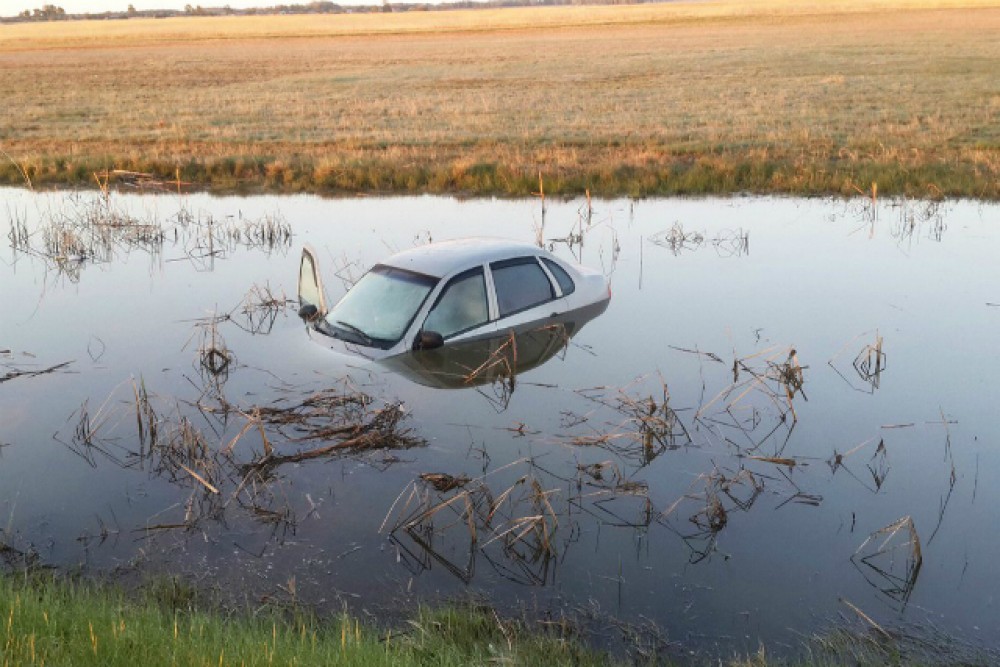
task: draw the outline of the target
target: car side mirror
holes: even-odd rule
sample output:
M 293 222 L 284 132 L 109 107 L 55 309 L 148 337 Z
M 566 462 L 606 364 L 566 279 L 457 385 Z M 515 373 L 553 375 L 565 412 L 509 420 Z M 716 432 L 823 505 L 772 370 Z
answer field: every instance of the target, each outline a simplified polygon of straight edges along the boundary
M 421 330 L 414 339 L 413 346 L 413 350 L 429 350 L 438 348 L 443 346 L 444 342 L 443 336 L 439 332 L 433 331 L 425 331 Z
M 298 310 L 298 316 L 306 322 L 311 322 L 319 318 L 319 310 L 317 306 L 312 304 L 305 304 Z

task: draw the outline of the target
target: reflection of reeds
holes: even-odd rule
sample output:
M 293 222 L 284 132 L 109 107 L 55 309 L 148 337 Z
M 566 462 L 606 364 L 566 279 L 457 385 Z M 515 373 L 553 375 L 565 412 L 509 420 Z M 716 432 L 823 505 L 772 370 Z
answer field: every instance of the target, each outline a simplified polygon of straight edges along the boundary
M 109 179 L 123 175 L 119 172 L 103 172 L 95 175 L 100 192 L 96 196 L 66 195 L 59 207 L 46 210 L 35 225 L 29 225 L 24 215 L 9 211 L 11 230 L 7 233 L 11 248 L 16 252 L 42 257 L 50 267 L 73 282 L 78 281 L 84 267 L 93 264 L 108 263 L 133 251 L 144 252 L 155 258 L 161 257 L 168 238 L 168 231 L 172 225 L 172 243 L 183 243 L 188 261 L 211 269 L 210 261 L 229 253 L 238 247 L 261 249 L 268 252 L 278 248 L 287 248 L 291 241 L 291 226 L 277 214 L 266 214 L 259 219 L 229 218 L 219 222 L 210 216 L 192 213 L 182 206 L 177 214 L 165 224 L 155 219 L 142 219 L 133 215 L 127 207 L 120 203 Z
M 244 297 L 243 301 L 230 314 L 231 321 L 245 331 L 254 334 L 266 335 L 270 333 L 277 319 L 278 315 L 284 313 L 289 305 L 293 303 L 283 292 L 279 295 L 274 293 L 266 282 L 263 286 L 256 284 L 252 285 Z
M 10 235 L 12 248 L 17 252 L 36 255 L 46 260 L 53 268 L 73 281 L 78 281 L 83 265 L 110 262 L 120 253 L 138 249 L 155 256 L 161 252 L 166 235 L 161 225 L 154 221 L 144 221 L 135 217 L 117 203 L 106 190 L 101 196 L 87 198 L 71 194 L 64 198 L 62 208 L 47 211 L 40 221 L 36 233 L 30 233 L 24 218 L 14 218 L 14 229 Z
M 675 221 L 669 229 L 650 236 L 648 240 L 655 245 L 667 248 L 676 256 L 685 251 L 694 250 L 698 249 L 704 242 L 704 235 L 699 232 L 689 232 L 684 230 L 683 226 L 679 221 Z
M 904 198 L 893 204 L 899 211 L 898 219 L 891 229 L 891 235 L 899 244 L 912 243 L 918 232 L 926 228 L 926 238 L 936 242 L 940 242 L 947 227 L 941 211 L 941 201 L 932 199 L 912 201 Z
M 112 395 L 94 412 L 86 400 L 72 417 L 73 431 L 65 446 L 96 468 L 99 456 L 119 467 L 146 470 L 149 475 L 189 490 L 180 521 L 150 522 L 141 529 L 147 534 L 170 530 L 189 530 L 207 519 L 224 520 L 229 506 L 241 507 L 247 517 L 272 527 L 277 537 L 294 529 L 296 519 L 287 497 L 279 488 L 282 479 L 275 473 L 282 464 L 395 447 L 412 446 L 422 442 L 401 425 L 406 416 L 399 403 L 376 409 L 371 408 L 374 399 L 349 387 L 325 389 L 288 405 L 279 400 L 269 405 L 239 408 L 221 398 L 217 406 L 194 405 L 203 412 L 244 418 L 243 426 L 226 447 L 219 448 L 176 405 L 173 413 L 156 406 L 157 400 L 142 379 L 132 381 L 130 401 L 115 409 Z M 259 435 L 264 452 L 244 453 L 235 446 L 253 432 Z M 111 437 L 112 429 L 120 422 L 135 424 L 134 437 L 120 432 Z M 321 447 L 288 451 L 288 447 L 309 440 L 320 440 L 326 443 Z
M 872 481 L 870 485 L 866 479 L 858 477 L 847 464 L 846 460 L 852 455 L 872 443 L 875 439 L 870 439 L 863 442 L 842 454 L 835 450 L 833 455 L 827 462 L 833 474 L 841 469 L 845 470 L 848 474 L 873 493 L 878 493 L 884 484 L 890 470 L 888 462 L 888 450 L 883 439 L 880 439 L 875 452 L 870 458 L 866 466 Z
M 712 472 L 699 475 L 692 483 L 688 492 L 676 500 L 656 517 L 659 522 L 669 526 L 680 535 L 691 550 L 690 562 L 695 563 L 705 559 L 714 551 L 717 535 L 728 525 L 732 512 L 748 512 L 764 489 L 763 481 L 756 475 L 748 470 L 743 469 L 730 476 L 716 468 Z M 678 521 L 677 514 L 686 515 L 688 528 Z
M 720 257 L 741 257 L 749 254 L 749 232 L 739 228 L 732 230 L 724 230 L 718 233 L 715 237 L 711 239 L 711 243 Z
M 544 230 L 547 209 L 545 199 L 544 183 L 541 171 L 539 171 L 538 180 L 538 191 L 531 193 L 540 199 L 541 205 L 541 223 L 540 228 Z
M 722 230 L 709 239 L 704 232 L 686 230 L 679 221 L 675 221 L 669 229 L 651 235 L 648 239 L 652 244 L 669 249 L 674 256 L 678 256 L 684 252 L 695 251 L 710 243 L 720 257 L 740 257 L 749 254 L 749 233 L 741 228 Z
M 620 527 L 647 528 L 654 518 L 653 504 L 649 496 L 649 485 L 643 481 L 627 478 L 619 466 L 610 460 L 589 464 L 577 464 L 577 475 L 574 483 L 578 494 L 569 500 L 574 506 L 598 518 L 602 524 Z M 626 517 L 619 505 L 634 506 L 636 499 L 639 504 L 639 515 L 635 518 Z M 593 505 L 593 511 L 588 507 L 588 503 Z
M 228 315 L 224 316 L 213 315 L 195 323 L 195 334 L 199 339 L 197 354 L 198 365 L 201 371 L 214 381 L 225 382 L 231 365 L 235 362 L 235 355 L 230 351 L 218 329 L 218 323 L 228 318 Z
M 415 568 L 428 569 L 435 561 L 464 581 L 471 581 L 476 555 L 481 553 L 501 575 L 526 583 L 542 583 L 548 580 L 550 563 L 556 554 L 555 535 L 559 525 L 558 515 L 550 500 L 556 490 L 546 490 L 533 474 L 522 475 L 499 493 L 494 493 L 484 477 L 473 479 L 437 474 L 425 474 L 406 486 L 389 509 L 380 529 L 388 531 L 400 548 L 405 550 Z M 414 553 L 398 538 L 407 535 L 419 551 Z M 464 554 L 462 561 L 457 561 L 453 555 L 457 550 Z M 493 553 L 498 546 L 500 554 Z
M 911 516 L 904 516 L 896 521 L 870 534 L 858 548 L 851 560 L 869 583 L 885 596 L 905 607 L 915 586 L 922 564 L 922 552 L 920 540 Z
M 489 378 L 494 395 L 490 402 L 500 413 L 508 407 L 516 387 L 518 367 L 518 344 L 516 335 L 512 330 L 507 339 L 494 350 L 490 354 L 479 366 L 468 371 L 463 379 L 466 384 L 475 384 L 482 378 Z
M 218 494 L 222 473 L 213 448 L 209 447 L 204 435 L 185 417 L 181 417 L 164 438 L 160 438 L 155 445 L 149 448 L 148 457 L 153 472 L 168 475 L 171 480 L 175 482 L 190 478 L 199 483 L 208 492 Z
M 158 433 L 159 418 L 151 402 L 144 380 L 141 377 L 138 386 L 133 378 L 132 382 L 135 401 L 135 411 L 140 450 L 140 457 L 143 457 L 146 451 L 156 446 Z
M 695 415 L 696 420 L 703 419 L 712 407 L 717 407 L 720 411 L 732 416 L 735 409 L 754 393 L 761 393 L 779 410 L 779 421 L 784 422 L 789 413 L 793 422 L 798 419 L 794 409 L 794 398 L 800 395 L 804 398 L 804 367 L 800 363 L 795 348 L 782 349 L 773 347 L 745 357 L 734 359 L 732 366 L 733 382 L 713 398 L 699 407 Z M 710 355 L 712 359 L 721 363 L 721 357 Z M 763 360 L 763 367 L 755 364 L 759 360 Z M 784 355 L 784 361 L 778 361 Z
M 11 249 L 16 252 L 27 252 L 30 248 L 30 238 L 28 230 L 27 219 L 26 215 L 11 211 L 8 204 L 8 214 L 10 225 L 8 232 L 8 238 Z
M 882 349 L 883 345 L 883 339 L 876 330 L 875 343 L 866 345 L 858 354 L 854 360 L 853 365 L 860 378 L 871 385 L 872 389 L 877 389 L 879 385 L 881 376 L 886 367 L 886 356 Z
M 23 377 L 33 377 L 56 372 L 65 368 L 70 365 L 73 361 L 67 361 L 48 367 L 37 370 L 29 370 L 22 367 L 14 367 L 4 363 L 5 368 L 10 368 L 0 378 L 0 383 L 9 381 Z
M 90 411 L 89 400 L 84 400 L 79 409 L 69 419 L 76 419 L 73 431 L 68 443 L 64 443 L 71 451 L 79 456 L 92 467 L 97 467 L 97 454 L 120 464 L 122 460 L 111 450 L 115 445 L 113 440 L 105 433 L 114 411 L 109 407 L 110 395 L 95 412 Z
M 883 349 L 883 339 L 877 329 L 874 333 L 874 342 L 865 344 L 856 355 L 851 364 L 856 374 L 862 381 L 866 388 L 859 388 L 838 368 L 837 361 L 846 349 L 863 336 L 870 335 L 870 331 L 856 336 L 842 347 L 827 363 L 838 375 L 854 389 L 866 393 L 873 393 L 879 388 L 882 373 L 887 369 L 887 356 Z
M 632 396 L 624 387 L 611 392 L 604 387 L 579 392 L 589 399 L 610 410 L 612 418 L 596 424 L 593 415 L 564 415 L 564 425 L 568 427 L 585 424 L 591 428 L 589 433 L 569 437 L 569 443 L 578 446 L 597 446 L 612 452 L 625 459 L 637 461 L 642 465 L 647 465 L 664 451 L 673 450 L 692 443 L 691 436 L 677 414 L 670 405 L 669 389 L 662 381 L 655 389 L 659 395 Z
M 259 219 L 245 219 L 241 221 L 242 224 L 232 227 L 229 232 L 238 242 L 247 247 L 257 247 L 269 249 L 290 244 L 292 234 L 291 225 L 279 214 L 266 214 Z

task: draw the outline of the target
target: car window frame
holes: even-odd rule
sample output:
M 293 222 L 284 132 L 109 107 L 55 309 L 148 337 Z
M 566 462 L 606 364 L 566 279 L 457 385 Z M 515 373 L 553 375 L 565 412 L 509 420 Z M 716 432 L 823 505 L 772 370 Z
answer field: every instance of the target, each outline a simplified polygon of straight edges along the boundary
M 483 278 L 483 282 L 487 307 L 487 319 L 480 323 L 462 330 L 443 336 L 444 341 L 448 341 L 494 322 L 497 310 L 493 290 L 492 282 L 488 276 L 487 266 L 483 264 L 473 266 L 462 270 L 445 279 L 439 281 L 438 291 L 426 312 L 421 319 L 421 324 L 417 332 L 425 331 L 426 322 L 445 295 L 452 284 L 474 273 L 479 272 Z
M 493 288 L 494 300 L 496 304 L 496 322 L 561 299 L 561 290 L 554 278 L 536 255 L 522 255 L 499 260 L 491 261 L 486 265 L 490 278 L 490 283 Z M 494 266 L 501 265 L 497 268 L 504 268 L 508 266 L 533 263 L 539 267 L 548 282 L 550 291 L 550 298 L 524 307 L 505 314 L 500 313 L 500 301 L 493 276 Z
M 426 305 L 440 285 L 440 279 L 432 275 L 389 264 L 377 263 L 368 269 L 354 284 L 369 273 L 383 270 L 394 271 L 411 275 L 419 279 L 426 279 L 433 282 L 432 286 L 410 318 L 399 337 L 395 339 L 374 337 L 366 334 L 367 338 L 371 341 L 371 345 L 358 341 L 344 341 L 361 347 L 385 350 L 390 350 L 407 338 L 415 323 L 419 318 Z M 345 340 L 340 336 L 333 333 L 329 329 L 343 329 L 335 324 L 327 321 L 327 316 L 335 310 L 343 298 L 343 295 L 326 314 L 313 325 L 320 333 L 341 340 Z
M 558 298 L 562 298 L 575 293 L 577 288 L 576 283 L 570 271 L 557 260 L 551 257 L 537 256 L 539 263 L 543 268 L 558 292 Z M 558 278 L 554 273 L 549 265 L 550 263 L 561 270 L 566 276 L 573 288 L 567 292 L 563 290 L 562 285 Z

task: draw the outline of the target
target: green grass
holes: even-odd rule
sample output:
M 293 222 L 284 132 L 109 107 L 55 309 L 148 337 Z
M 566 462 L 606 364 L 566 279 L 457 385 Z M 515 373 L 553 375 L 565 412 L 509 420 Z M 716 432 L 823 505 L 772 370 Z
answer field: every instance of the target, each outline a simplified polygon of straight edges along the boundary
M 530 8 L 367 15 L 289 16 L 5 24 L 0 35 L 0 145 L 0 183 L 22 184 L 24 169 L 34 184 L 94 184 L 93 172 L 116 168 L 154 173 L 165 180 L 181 179 L 214 191 L 411 192 L 524 195 L 536 190 L 540 172 L 550 194 L 653 195 L 744 192 L 809 194 L 869 191 L 873 180 L 886 195 L 1000 197 L 1000 95 L 995 70 L 1000 58 L 1000 0 L 763 0 L 751 4 L 729 0 L 627 6 Z
M 517 664 L 522 665 L 608 665 L 611 660 L 572 641 L 537 632 L 526 632 L 522 624 L 501 620 L 487 610 L 460 607 L 421 612 L 397 632 L 368 628 L 345 614 L 324 621 L 299 612 L 230 615 L 196 609 L 191 591 L 170 583 L 149 589 L 137 600 L 115 588 L 48 577 L 15 577 L 0 578 L 0 665 L 134 666 L 139 665 L 350 665 L 372 666 Z
M 204 592 L 171 578 L 157 580 L 130 594 L 113 585 L 70 579 L 60 575 L 22 572 L 0 576 L 0 664 L 4 667 L 58 665 L 88 666 L 181 665 L 295 665 L 422 666 L 519 665 L 595 667 L 628 664 L 674 664 L 654 650 L 630 651 L 634 662 L 627 663 L 585 645 L 571 622 L 529 626 L 525 622 L 504 619 L 490 608 L 469 603 L 416 611 L 413 617 L 393 628 L 374 628 L 345 613 L 322 619 L 292 605 L 253 611 L 226 611 L 206 600 Z M 857 630 L 841 627 L 802 642 L 801 657 L 790 660 L 772 658 L 764 648 L 749 656 L 701 656 L 685 659 L 684 664 L 742 667 L 767 667 L 771 665 L 867 666 L 900 665 L 994 665 L 997 657 L 937 632 L 893 631 L 893 640 L 868 628 Z

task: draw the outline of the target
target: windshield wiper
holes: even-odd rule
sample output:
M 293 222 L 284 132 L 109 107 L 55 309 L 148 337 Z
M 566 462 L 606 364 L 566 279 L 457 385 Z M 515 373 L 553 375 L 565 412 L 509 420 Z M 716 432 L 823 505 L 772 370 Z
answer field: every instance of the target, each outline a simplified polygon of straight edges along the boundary
M 359 327 L 341 320 L 336 320 L 335 323 L 347 329 L 361 337 L 365 345 L 373 346 L 373 339 Z

